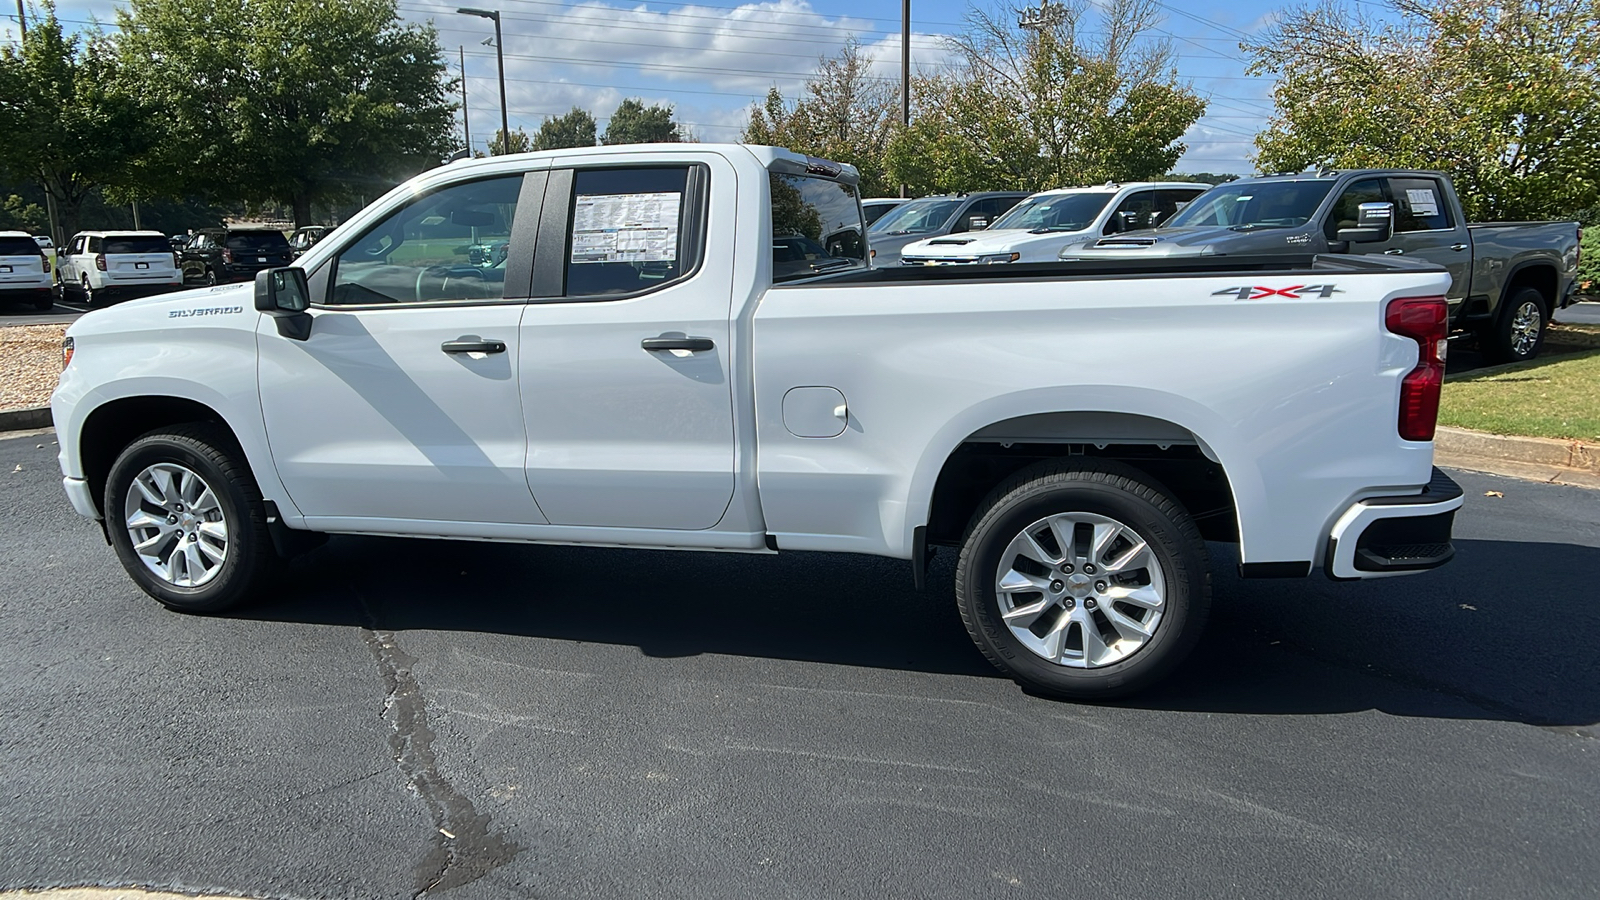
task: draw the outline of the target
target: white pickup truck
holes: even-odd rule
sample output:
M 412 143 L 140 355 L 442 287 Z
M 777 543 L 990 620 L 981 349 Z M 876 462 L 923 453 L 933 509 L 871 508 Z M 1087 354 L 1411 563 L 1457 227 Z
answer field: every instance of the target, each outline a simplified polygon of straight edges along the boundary
M 1449 276 L 1436 266 L 1371 257 L 1187 260 L 1084 265 L 868 269 L 860 241 L 835 240 L 839 258 L 787 254 L 787 240 L 827 246 L 830 236 L 861 233 L 853 169 L 765 147 L 683 144 L 596 148 L 458 162 L 426 172 L 372 204 L 288 267 L 260 273 L 256 281 L 147 298 L 85 315 L 69 329 L 54 409 L 67 497 L 101 528 L 137 585 L 170 608 L 214 612 L 251 597 L 283 556 L 320 534 L 342 533 L 749 552 L 842 551 L 908 559 L 919 585 L 934 546 L 957 548 L 956 601 L 977 647 L 1015 679 L 1058 697 L 1107 697 L 1139 689 L 1169 671 L 1197 641 L 1211 601 L 1205 540 L 1238 542 L 1243 576 L 1369 578 L 1419 571 L 1447 562 L 1459 489 L 1431 465 Z M 507 254 L 470 253 L 503 240 Z

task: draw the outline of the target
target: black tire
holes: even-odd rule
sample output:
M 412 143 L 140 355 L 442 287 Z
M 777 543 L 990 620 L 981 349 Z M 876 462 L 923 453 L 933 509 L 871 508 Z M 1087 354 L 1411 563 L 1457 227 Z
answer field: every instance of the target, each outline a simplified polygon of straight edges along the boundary
M 36 311 L 47 313 L 51 311 L 55 304 L 54 291 L 42 298 L 35 300 L 34 305 Z
M 126 571 L 142 590 L 170 609 L 200 613 L 220 612 L 248 600 L 263 586 L 278 564 L 269 532 L 265 510 L 259 489 L 231 435 L 220 427 L 202 422 L 166 427 L 138 438 L 121 452 L 108 475 L 102 507 L 113 546 Z M 197 586 L 181 586 L 156 575 L 134 548 L 134 540 L 125 524 L 127 496 L 135 478 L 149 467 L 163 463 L 179 465 L 199 476 L 210 487 L 228 534 L 224 558 L 208 580 Z M 176 539 L 181 546 L 184 539 L 180 531 Z
M 1032 691 L 1057 698 L 1099 700 L 1132 694 L 1160 680 L 1188 655 L 1202 634 L 1210 609 L 1210 576 L 1205 545 L 1187 511 L 1136 469 L 1116 462 L 1100 460 L 1050 461 L 1025 469 L 993 490 L 980 506 L 963 542 L 956 572 L 956 596 L 963 622 L 978 648 L 992 664 Z M 1026 646 L 1003 620 L 997 570 L 1008 547 L 1031 525 L 1058 514 L 1085 514 L 1110 518 L 1133 530 L 1147 544 L 1161 572 L 1165 591 L 1159 619 L 1144 643 L 1121 659 L 1100 666 L 1079 668 L 1050 660 Z M 1110 604 L 1097 581 L 1079 612 L 1109 627 L 1103 608 L 1095 614 L 1096 603 Z M 1071 640 L 1072 626 L 1063 627 L 1062 646 Z M 1078 624 L 1078 643 L 1088 643 Z M 1062 583 L 1057 574 L 1050 574 L 1051 585 Z M 1059 622 L 1065 611 L 1054 611 Z
M 85 306 L 93 308 L 96 304 L 97 298 L 87 275 L 86 274 L 81 277 L 80 284 L 80 289 Z
M 219 284 L 220 280 L 215 270 L 208 266 L 204 272 L 203 281 L 208 286 L 215 286 Z
M 1500 311 L 1491 325 L 1479 334 L 1481 349 L 1487 360 L 1498 363 L 1519 362 L 1535 358 L 1541 349 L 1550 317 L 1550 306 L 1543 294 L 1535 288 L 1527 287 L 1512 293 L 1503 301 Z M 1530 341 L 1527 326 L 1531 316 L 1535 332 Z

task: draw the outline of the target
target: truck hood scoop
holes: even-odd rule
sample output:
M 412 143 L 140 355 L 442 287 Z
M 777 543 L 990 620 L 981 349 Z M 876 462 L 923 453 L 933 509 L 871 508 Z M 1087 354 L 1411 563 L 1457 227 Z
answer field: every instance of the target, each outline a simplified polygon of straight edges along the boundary
M 1093 246 L 1097 248 L 1140 248 L 1152 246 L 1159 242 L 1159 238 L 1133 238 L 1103 238 L 1097 241 Z
M 974 242 L 977 239 L 971 238 L 965 238 L 963 239 L 935 239 L 928 242 L 930 246 L 938 245 L 942 246 L 944 245 L 963 246 Z

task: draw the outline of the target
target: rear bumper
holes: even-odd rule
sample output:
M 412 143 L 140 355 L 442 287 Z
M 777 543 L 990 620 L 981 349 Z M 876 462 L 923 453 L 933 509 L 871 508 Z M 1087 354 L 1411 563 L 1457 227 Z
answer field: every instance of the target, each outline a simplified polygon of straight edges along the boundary
M 1442 471 L 1434 467 L 1432 479 L 1420 494 L 1368 498 L 1352 505 L 1335 523 L 1327 543 L 1324 570 L 1333 580 L 1352 580 L 1394 576 L 1424 571 L 1446 564 L 1455 555 L 1451 539 L 1454 515 L 1465 499 L 1461 488 Z

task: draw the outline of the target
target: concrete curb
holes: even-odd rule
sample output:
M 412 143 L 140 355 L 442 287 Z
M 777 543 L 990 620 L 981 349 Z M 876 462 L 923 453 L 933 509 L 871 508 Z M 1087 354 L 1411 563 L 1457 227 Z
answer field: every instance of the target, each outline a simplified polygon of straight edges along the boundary
M 1438 427 L 1435 439 L 1435 462 L 1440 465 L 1530 480 L 1600 489 L 1600 445 L 1578 441 L 1497 435 L 1450 427 Z
M 33 408 L 0 412 L 0 432 L 19 431 L 50 427 L 53 425 L 50 407 Z

